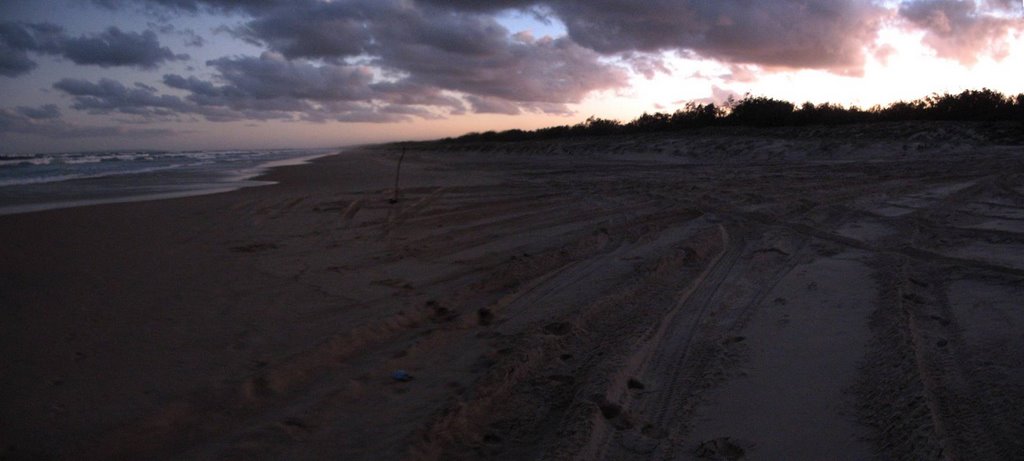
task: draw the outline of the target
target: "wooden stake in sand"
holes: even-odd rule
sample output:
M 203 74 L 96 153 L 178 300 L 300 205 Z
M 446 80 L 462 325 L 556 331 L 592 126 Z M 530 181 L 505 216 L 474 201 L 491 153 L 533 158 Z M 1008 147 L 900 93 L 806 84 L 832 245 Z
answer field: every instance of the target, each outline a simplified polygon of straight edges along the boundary
M 393 197 L 389 201 L 389 203 L 394 204 L 398 202 L 399 198 L 399 181 L 401 164 L 407 149 L 403 147 L 402 152 L 398 161 L 396 169 L 395 182 L 394 186 Z

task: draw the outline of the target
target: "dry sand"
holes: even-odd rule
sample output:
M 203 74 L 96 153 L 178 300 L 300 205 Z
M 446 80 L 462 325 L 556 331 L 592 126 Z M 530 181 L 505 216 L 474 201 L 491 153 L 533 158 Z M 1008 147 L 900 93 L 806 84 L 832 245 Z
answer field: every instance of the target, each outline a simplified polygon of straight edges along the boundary
M 0 217 L 0 397 L 0 459 L 191 459 L 1024 459 L 1024 143 L 1019 125 L 895 124 L 814 129 L 714 130 L 687 134 L 410 147 L 403 169 L 402 200 L 388 204 L 398 146 L 373 147 L 271 172 L 277 185 L 201 197 L 77 208 Z M 411 382 L 391 378 L 396 369 L 410 373 Z

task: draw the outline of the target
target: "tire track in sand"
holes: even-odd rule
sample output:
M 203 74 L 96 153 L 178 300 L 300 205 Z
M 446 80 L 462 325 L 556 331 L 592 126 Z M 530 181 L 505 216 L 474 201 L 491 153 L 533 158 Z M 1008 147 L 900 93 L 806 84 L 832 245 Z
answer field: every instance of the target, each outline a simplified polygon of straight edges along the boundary
M 712 358 L 708 354 L 694 353 L 694 341 L 712 305 L 711 301 L 741 256 L 744 245 L 733 242 L 724 226 L 718 225 L 721 249 L 702 272 L 679 297 L 674 307 L 663 316 L 656 329 L 651 330 L 620 370 L 607 392 L 610 401 L 624 401 L 623 410 L 633 419 L 647 421 L 641 431 L 646 440 L 638 451 L 652 451 L 668 433 L 664 429 L 672 413 L 684 406 L 693 384 L 685 382 L 694 374 L 693 369 L 702 370 Z M 588 444 L 580 450 L 581 457 L 589 459 L 609 459 L 615 427 L 597 424 L 593 427 Z M 628 394 L 631 377 L 639 377 L 647 385 L 654 385 L 647 400 L 632 401 Z M 666 375 L 668 380 L 658 379 Z M 678 331 L 687 331 L 681 336 Z

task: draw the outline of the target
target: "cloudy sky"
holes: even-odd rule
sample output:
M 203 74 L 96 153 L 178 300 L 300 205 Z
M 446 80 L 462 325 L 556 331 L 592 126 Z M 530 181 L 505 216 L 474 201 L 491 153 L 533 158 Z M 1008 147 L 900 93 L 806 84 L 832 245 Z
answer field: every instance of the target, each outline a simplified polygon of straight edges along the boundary
M 1013 94 L 1024 92 L 1024 7 L 1021 0 L 348 0 L 0 0 L 0 153 L 109 149 L 175 149 L 319 147 L 398 139 L 426 139 L 492 129 L 529 128 L 578 122 L 591 115 L 627 120 L 647 111 L 673 111 L 690 101 L 715 101 L 749 92 L 799 102 L 835 102 L 865 106 L 984 86 Z

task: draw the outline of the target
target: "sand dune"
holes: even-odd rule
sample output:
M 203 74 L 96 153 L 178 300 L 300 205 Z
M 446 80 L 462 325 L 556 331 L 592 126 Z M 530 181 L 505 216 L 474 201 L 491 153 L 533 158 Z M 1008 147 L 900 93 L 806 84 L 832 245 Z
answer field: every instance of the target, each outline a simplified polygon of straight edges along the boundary
M 893 124 L 828 128 L 752 129 L 500 144 L 424 144 L 407 147 L 400 202 L 388 204 L 399 146 L 375 146 L 272 172 L 277 185 L 203 197 L 80 208 L 1 217 L 0 350 L 9 359 L 0 364 L 0 453 L 4 458 L 393 459 L 1012 459 L 1024 456 L 1024 338 L 1024 152 L 1019 125 Z

